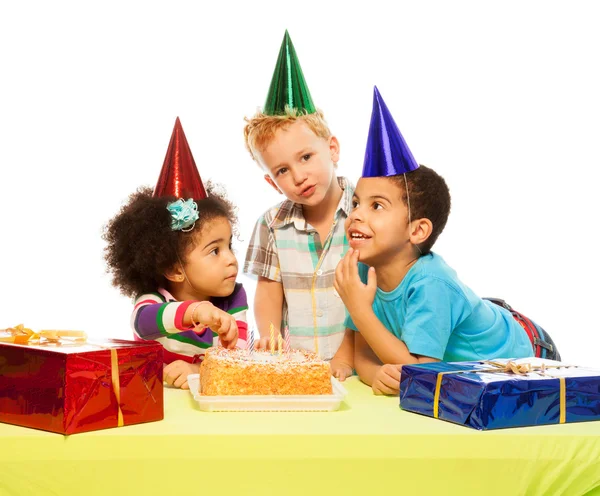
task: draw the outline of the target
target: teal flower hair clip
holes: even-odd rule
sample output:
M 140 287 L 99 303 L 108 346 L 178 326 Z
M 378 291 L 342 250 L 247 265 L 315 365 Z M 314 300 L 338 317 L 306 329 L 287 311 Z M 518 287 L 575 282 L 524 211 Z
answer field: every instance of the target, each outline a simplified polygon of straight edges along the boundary
M 187 200 L 180 199 L 167 205 L 167 209 L 171 215 L 171 230 L 179 230 L 186 232 L 193 230 L 196 221 L 199 217 L 197 210 L 198 208 L 196 202 L 191 198 Z

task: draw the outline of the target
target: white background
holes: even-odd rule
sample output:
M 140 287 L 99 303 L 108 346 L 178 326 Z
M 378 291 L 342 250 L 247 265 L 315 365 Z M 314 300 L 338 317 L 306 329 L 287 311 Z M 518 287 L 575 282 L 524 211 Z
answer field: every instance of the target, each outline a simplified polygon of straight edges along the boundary
M 131 302 L 112 287 L 103 262 L 102 227 L 138 185 L 155 185 L 176 116 L 180 117 L 202 177 L 224 183 L 240 209 L 241 239 L 236 245 L 240 264 L 256 217 L 281 198 L 269 187 L 243 147 L 243 116 L 250 116 L 264 101 L 285 28 L 289 29 L 315 103 L 322 108 L 342 147 L 339 172 L 355 181 L 360 175 L 371 109 L 373 84 L 377 85 L 418 161 L 434 168 L 448 180 L 453 199 L 451 218 L 435 249 L 480 296 L 501 296 L 549 330 L 567 361 L 595 365 L 599 342 L 598 186 L 600 111 L 598 56 L 600 36 L 592 2 L 366 2 L 357 10 L 345 2 L 173 2 L 3 2 L 0 8 L 0 280 L 0 328 L 23 322 L 31 328 L 83 329 L 93 336 L 128 337 Z M 252 297 L 254 281 L 240 277 Z

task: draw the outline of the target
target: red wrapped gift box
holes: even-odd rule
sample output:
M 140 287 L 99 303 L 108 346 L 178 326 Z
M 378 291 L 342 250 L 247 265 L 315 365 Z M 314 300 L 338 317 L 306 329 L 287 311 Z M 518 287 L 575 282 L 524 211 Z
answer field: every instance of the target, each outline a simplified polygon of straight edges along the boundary
M 121 340 L 108 340 L 97 343 L 46 345 L 23 345 L 0 342 L 0 421 L 65 434 L 69 434 L 160 420 L 164 418 L 163 401 L 163 349 L 160 344 L 152 342 L 137 342 Z

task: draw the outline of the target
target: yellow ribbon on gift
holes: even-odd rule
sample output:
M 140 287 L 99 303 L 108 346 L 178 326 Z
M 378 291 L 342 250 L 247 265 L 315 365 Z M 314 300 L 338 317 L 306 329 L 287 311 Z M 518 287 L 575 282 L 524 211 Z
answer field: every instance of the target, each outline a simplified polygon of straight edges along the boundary
M 544 375 L 546 375 L 546 369 L 570 367 L 565 365 L 548 366 L 544 364 L 537 366 L 527 363 L 517 363 L 513 361 L 509 361 L 504 363 L 489 361 L 482 362 L 492 367 L 488 369 L 474 369 L 442 372 L 438 373 L 434 395 L 433 412 L 434 418 L 439 418 L 439 402 L 442 380 L 445 375 L 467 373 L 509 373 L 522 376 L 534 372 Z M 559 402 L 560 406 L 559 423 L 566 423 L 566 383 L 564 377 L 558 377 L 559 381 Z
M 74 345 L 79 345 L 86 344 L 110 350 L 111 358 L 111 381 L 117 402 L 118 410 L 118 417 L 117 422 L 119 427 L 124 426 L 124 420 L 120 402 L 120 382 L 117 349 L 108 347 L 101 345 L 87 342 L 87 334 L 83 331 L 57 330 L 44 330 L 36 332 L 20 324 L 12 328 L 4 329 L 8 336 L 0 336 L 0 342 L 6 342 L 19 345 L 38 346 L 52 345 L 61 346 L 65 344 Z
M 22 323 L 13 328 L 9 328 L 4 330 L 9 336 L 0 336 L 0 342 L 5 342 L 23 345 L 42 345 L 53 344 L 59 346 L 66 343 L 73 344 L 82 344 L 86 342 L 87 336 L 84 331 L 52 330 L 44 330 L 37 332 L 25 327 Z

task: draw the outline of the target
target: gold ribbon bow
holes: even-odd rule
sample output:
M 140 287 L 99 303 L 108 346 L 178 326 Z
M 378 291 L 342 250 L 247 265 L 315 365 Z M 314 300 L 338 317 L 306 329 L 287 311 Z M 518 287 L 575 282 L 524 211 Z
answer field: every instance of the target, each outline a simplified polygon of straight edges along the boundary
M 111 380 L 114 392 L 116 397 L 118 409 L 118 427 L 122 427 L 124 423 L 123 415 L 120 403 L 120 382 L 118 360 L 117 349 L 91 343 L 87 343 L 87 334 L 83 331 L 55 330 L 44 330 L 36 332 L 20 324 L 12 328 L 2 330 L 9 336 L 0 336 L 0 342 L 6 342 L 21 345 L 40 346 L 51 345 L 60 346 L 65 344 L 74 345 L 78 345 L 87 344 L 105 349 L 109 349 L 111 354 Z
M 519 363 L 512 361 L 504 362 L 484 361 L 483 363 L 492 367 L 485 369 L 473 369 L 441 372 L 437 374 L 436 386 L 434 394 L 433 414 L 434 418 L 439 418 L 439 399 L 442 381 L 445 375 L 467 373 L 505 373 L 523 376 L 535 372 L 545 376 L 548 369 L 570 367 L 567 365 L 553 365 L 549 366 L 544 364 L 538 365 L 534 365 L 525 362 Z M 560 407 L 559 423 L 566 423 L 566 385 L 564 377 L 553 377 L 558 379 L 560 389 L 559 393 Z
M 81 331 L 44 330 L 37 332 L 25 327 L 22 323 L 13 328 L 9 328 L 4 330 L 9 336 L 0 336 L 0 342 L 5 342 L 23 345 L 55 345 L 59 346 L 63 344 L 82 344 L 86 342 L 87 338 L 86 333 Z

